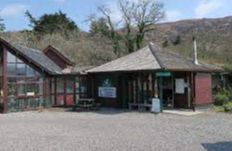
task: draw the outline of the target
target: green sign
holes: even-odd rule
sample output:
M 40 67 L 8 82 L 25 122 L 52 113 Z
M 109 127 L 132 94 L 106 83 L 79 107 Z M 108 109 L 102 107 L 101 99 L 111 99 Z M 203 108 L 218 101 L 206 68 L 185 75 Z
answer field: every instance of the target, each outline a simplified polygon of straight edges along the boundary
M 156 76 L 161 77 L 170 77 L 171 76 L 171 72 L 158 72 L 157 71 Z

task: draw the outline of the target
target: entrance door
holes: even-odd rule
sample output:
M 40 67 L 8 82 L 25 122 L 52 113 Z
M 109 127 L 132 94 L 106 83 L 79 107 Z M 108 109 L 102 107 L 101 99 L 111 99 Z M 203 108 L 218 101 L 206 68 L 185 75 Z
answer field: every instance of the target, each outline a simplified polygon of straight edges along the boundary
M 190 108 L 191 106 L 191 91 L 190 84 L 191 86 L 190 74 L 186 73 L 176 73 L 174 77 L 175 87 L 174 103 L 174 107 L 177 108 Z
M 159 97 L 162 101 L 164 109 L 165 108 L 173 108 L 174 104 L 173 100 L 174 98 L 173 80 L 172 76 L 168 76 L 170 77 L 158 77 L 158 81 Z

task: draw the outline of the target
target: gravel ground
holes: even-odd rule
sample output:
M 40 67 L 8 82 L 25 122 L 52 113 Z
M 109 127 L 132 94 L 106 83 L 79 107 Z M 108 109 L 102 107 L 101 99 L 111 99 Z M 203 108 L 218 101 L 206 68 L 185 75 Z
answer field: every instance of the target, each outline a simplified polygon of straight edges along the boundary
M 77 151 L 81 150 L 86 151 L 168 151 L 232 151 L 232 115 L 226 114 L 207 113 L 200 115 L 189 117 L 167 114 L 154 115 L 149 113 L 125 112 L 117 110 L 103 110 L 95 113 L 89 112 L 76 113 L 68 112 L 25 112 L 0 115 L 0 151 L 53 151 Z

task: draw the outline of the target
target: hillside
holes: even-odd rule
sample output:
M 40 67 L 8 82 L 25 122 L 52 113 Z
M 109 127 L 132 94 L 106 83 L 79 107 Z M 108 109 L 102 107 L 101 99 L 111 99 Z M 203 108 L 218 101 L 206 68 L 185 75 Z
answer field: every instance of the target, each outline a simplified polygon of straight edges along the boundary
M 152 41 L 157 42 L 164 47 L 168 49 L 174 50 L 179 52 L 185 55 L 190 56 L 192 55 L 192 36 L 195 35 L 197 39 L 198 46 L 199 58 L 208 62 L 220 64 L 231 64 L 232 62 L 231 55 L 232 57 L 232 16 L 229 17 L 213 19 L 205 19 L 185 20 L 174 22 L 159 24 L 156 26 L 157 30 L 148 34 L 146 38 L 147 41 Z
M 232 52 L 232 16 L 230 17 L 221 18 L 213 19 L 204 19 L 184 20 L 175 22 L 156 24 L 156 30 L 147 34 L 145 40 L 144 45 L 151 41 L 155 42 L 166 49 L 176 51 L 182 54 L 190 57 L 192 54 L 192 36 L 195 35 L 197 39 L 198 45 L 199 58 L 207 62 L 211 63 L 224 65 L 225 64 L 232 64 L 232 58 L 231 60 Z M 92 36 L 88 33 L 84 32 L 78 33 L 70 33 L 68 38 L 62 37 L 59 33 L 50 35 L 46 35 L 38 40 L 34 35 L 29 32 L 14 32 L 2 33 L 1 36 L 7 40 L 15 43 L 19 43 L 31 47 L 41 49 L 45 48 L 49 44 L 53 45 L 63 51 L 67 55 L 71 57 L 74 61 L 80 65 L 98 65 L 113 59 L 117 57 L 112 50 L 111 43 L 106 39 L 101 36 Z

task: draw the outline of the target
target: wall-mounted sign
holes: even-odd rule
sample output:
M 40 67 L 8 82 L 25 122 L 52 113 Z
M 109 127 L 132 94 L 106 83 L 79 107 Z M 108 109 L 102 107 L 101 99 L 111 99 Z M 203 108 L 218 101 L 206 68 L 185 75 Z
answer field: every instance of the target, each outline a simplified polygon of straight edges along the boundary
M 99 97 L 108 98 L 116 98 L 116 88 L 114 87 L 98 87 L 98 95 Z
M 171 72 L 158 72 L 157 71 L 156 76 L 161 77 L 170 77 L 171 76 Z
M 184 79 L 175 79 L 175 93 L 178 94 L 184 94 L 185 92 L 185 83 Z
M 106 79 L 102 82 L 102 86 L 105 87 L 111 87 L 112 85 L 112 84 L 111 80 L 107 78 L 108 79 Z

